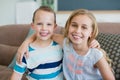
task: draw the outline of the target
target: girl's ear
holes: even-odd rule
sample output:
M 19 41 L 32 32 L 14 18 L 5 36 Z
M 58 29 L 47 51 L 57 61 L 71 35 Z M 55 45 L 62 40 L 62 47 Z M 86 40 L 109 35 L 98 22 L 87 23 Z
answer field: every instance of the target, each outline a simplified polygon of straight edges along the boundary
M 93 32 L 91 32 L 90 37 L 90 38 L 93 37 Z

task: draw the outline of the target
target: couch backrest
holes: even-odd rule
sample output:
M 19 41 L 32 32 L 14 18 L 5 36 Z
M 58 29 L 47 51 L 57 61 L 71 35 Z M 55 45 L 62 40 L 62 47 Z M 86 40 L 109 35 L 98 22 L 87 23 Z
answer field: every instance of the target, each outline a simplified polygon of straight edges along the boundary
M 105 33 L 116 34 L 120 34 L 120 23 L 108 23 L 102 22 L 104 23 L 98 23 L 99 32 Z
M 27 34 L 29 31 L 30 25 L 28 24 L 19 24 L 15 25 L 15 24 L 12 25 L 13 24 L 9 25 L 0 26 L 0 44 L 4 44 L 13 46 L 17 46 L 21 45 L 21 44 L 24 40 L 25 39 Z
M 0 26 L 0 44 L 5 44 L 14 46 L 18 46 L 21 45 L 21 44 L 24 40 L 26 37 L 28 33 L 30 28 L 30 24 L 14 24 L 12 25 L 13 24 L 9 25 Z M 116 34 L 120 34 L 120 23 L 108 23 L 102 22 L 104 23 L 98 23 L 99 31 L 99 32 L 106 33 Z M 63 29 L 63 26 L 62 28 L 58 27 L 55 32 L 60 33 L 61 33 L 61 29 Z

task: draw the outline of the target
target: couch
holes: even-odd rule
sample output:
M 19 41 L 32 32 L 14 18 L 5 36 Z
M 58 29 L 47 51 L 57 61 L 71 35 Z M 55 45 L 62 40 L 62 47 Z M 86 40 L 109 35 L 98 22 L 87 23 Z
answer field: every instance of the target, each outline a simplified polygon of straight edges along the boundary
M 0 26 L 0 80 L 9 80 L 10 77 L 12 73 L 12 68 L 8 67 L 10 65 L 12 61 L 15 56 L 16 52 L 18 48 L 21 44 L 26 38 L 26 37 L 28 34 L 30 30 L 30 24 L 12 24 L 8 25 L 4 25 Z M 108 54 L 108 56 L 112 59 L 113 63 L 113 65 L 112 66 L 115 72 L 115 74 L 116 80 L 120 80 L 120 23 L 107 23 L 103 22 L 105 23 L 98 23 L 99 29 L 99 34 L 97 38 L 97 39 L 99 42 L 101 46 Z M 59 33 L 63 33 L 62 32 L 63 27 L 57 27 L 55 32 Z M 24 76 L 22 80 L 27 80 Z

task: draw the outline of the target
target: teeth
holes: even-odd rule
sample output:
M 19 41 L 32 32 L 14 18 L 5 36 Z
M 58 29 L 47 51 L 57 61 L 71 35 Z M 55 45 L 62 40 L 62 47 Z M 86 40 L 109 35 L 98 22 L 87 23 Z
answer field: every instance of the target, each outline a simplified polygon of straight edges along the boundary
M 48 31 L 43 31 L 45 32 L 40 32 L 41 37 L 42 36 L 44 36 L 48 35 Z

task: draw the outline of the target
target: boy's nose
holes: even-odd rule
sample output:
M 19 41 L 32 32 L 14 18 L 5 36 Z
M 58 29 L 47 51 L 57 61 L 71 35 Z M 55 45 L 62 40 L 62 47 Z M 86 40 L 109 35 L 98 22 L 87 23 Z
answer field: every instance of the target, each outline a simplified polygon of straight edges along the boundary
M 46 25 L 44 25 L 43 24 L 42 29 L 45 29 L 46 27 Z

